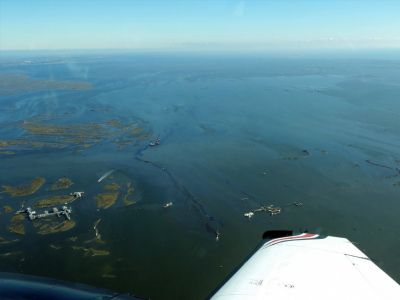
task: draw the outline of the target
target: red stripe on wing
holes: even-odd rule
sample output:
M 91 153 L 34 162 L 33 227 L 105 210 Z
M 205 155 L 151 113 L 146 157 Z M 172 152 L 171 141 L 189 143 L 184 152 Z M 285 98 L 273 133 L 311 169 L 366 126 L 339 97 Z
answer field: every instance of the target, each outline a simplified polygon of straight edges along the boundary
M 274 245 L 281 242 L 297 240 L 309 239 L 313 239 L 318 237 L 320 235 L 315 234 L 305 233 L 299 235 L 286 237 L 278 238 L 270 241 L 266 243 L 263 247 L 264 248 Z

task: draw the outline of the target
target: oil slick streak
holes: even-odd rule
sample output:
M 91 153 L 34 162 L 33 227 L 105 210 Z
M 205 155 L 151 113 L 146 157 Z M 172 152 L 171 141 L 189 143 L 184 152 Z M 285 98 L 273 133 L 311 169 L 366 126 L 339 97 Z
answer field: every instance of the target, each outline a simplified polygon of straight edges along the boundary
M 144 163 L 149 164 L 163 172 L 168 176 L 176 188 L 178 190 L 184 195 L 186 199 L 190 201 L 192 205 L 199 217 L 205 227 L 206 231 L 213 235 L 218 242 L 220 238 L 220 228 L 222 227 L 222 223 L 217 220 L 212 216 L 208 213 L 205 207 L 198 198 L 194 195 L 183 185 L 182 185 L 168 169 L 158 164 L 151 161 L 147 160 L 142 157 L 144 151 L 145 151 L 150 147 L 147 145 L 137 151 L 135 155 L 135 159 Z M 167 134 L 170 135 L 171 133 Z

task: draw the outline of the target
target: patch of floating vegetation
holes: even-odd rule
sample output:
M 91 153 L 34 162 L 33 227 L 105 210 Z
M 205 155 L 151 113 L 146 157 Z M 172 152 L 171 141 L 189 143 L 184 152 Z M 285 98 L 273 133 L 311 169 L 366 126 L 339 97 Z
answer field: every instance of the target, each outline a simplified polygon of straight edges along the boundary
M 53 136 L 62 137 L 64 140 L 64 142 L 75 143 L 86 143 L 89 141 L 99 141 L 105 133 L 101 125 L 96 123 L 80 124 L 63 125 L 53 124 L 47 124 L 39 122 L 25 122 L 22 124 L 22 128 L 32 135 L 45 136 Z
M 24 74 L 10 74 L 4 73 L 0 75 L 0 95 L 8 95 L 12 94 L 30 92 L 40 90 L 58 89 L 69 90 L 88 90 L 93 86 L 87 82 L 60 81 L 54 80 L 35 79 L 29 77 Z
M 23 144 L 23 141 L 17 140 L 0 140 L 0 148 L 7 148 L 11 146 Z
M 109 183 L 111 184 L 106 184 L 104 187 L 105 190 L 112 191 L 116 191 L 120 189 L 120 185 L 116 183 Z
M 138 122 L 124 123 L 117 119 L 114 119 L 103 122 L 74 124 L 54 124 L 51 117 L 47 116 L 37 116 L 19 123 L 19 126 L 26 132 L 22 139 L 6 140 L 0 140 L 0 151 L 10 151 L 16 153 L 21 150 L 30 150 L 47 148 L 52 149 L 62 149 L 70 147 L 75 147 L 77 151 L 88 149 L 106 140 L 113 142 L 120 147 L 129 145 L 136 141 L 143 141 L 151 138 L 151 132 L 145 129 L 143 125 Z M 58 118 L 65 118 L 64 115 Z
M 132 123 L 127 126 L 123 128 L 124 133 L 125 132 L 130 136 L 142 141 L 151 138 L 152 134 L 149 132 L 145 132 L 144 128 L 137 123 Z
M 38 178 L 35 178 L 29 183 L 17 186 L 15 186 L 3 185 L 3 192 L 7 193 L 11 196 L 14 197 L 18 197 L 30 195 L 34 194 L 37 190 L 39 190 L 46 181 L 45 179 L 41 177 L 36 177 Z
M 122 128 L 124 127 L 120 120 L 116 119 L 112 119 L 108 120 L 104 123 L 106 124 L 113 127 L 118 128 Z
M 4 205 L 3 208 L 5 213 L 10 213 L 14 210 L 13 209 L 12 207 L 8 205 Z
M 142 134 L 143 130 L 143 128 L 139 127 L 133 127 L 130 132 L 131 135 L 136 136 L 140 136 Z
M 12 243 L 18 241 L 18 239 L 12 240 L 8 240 L 0 236 L 0 245 L 2 245 Z
M 101 238 L 101 236 L 97 236 L 99 237 L 95 237 L 91 239 L 87 240 L 82 243 L 87 244 L 96 243 L 99 244 L 105 244 L 105 240 L 104 242 Z
M 137 137 L 138 140 L 143 141 L 148 140 L 152 138 L 152 135 L 150 133 L 147 133 L 143 134 L 139 136 L 134 136 Z
M 83 251 L 85 256 L 106 256 L 110 254 L 110 251 L 101 249 L 91 248 L 87 248 L 79 246 L 72 246 L 72 249 L 75 250 L 79 251 Z
M 122 149 L 132 144 L 133 142 L 132 140 L 126 139 L 121 139 L 123 140 L 119 140 L 115 143 L 117 144 L 119 149 Z
M 97 195 L 96 198 L 96 203 L 98 208 L 106 209 L 110 207 L 115 204 L 116 200 L 118 199 L 119 193 L 117 192 L 111 192 L 109 193 L 102 193 Z
M 12 155 L 17 154 L 13 151 L 0 151 L 0 155 Z
M 76 223 L 72 220 L 65 220 L 60 223 L 60 222 L 49 221 L 51 222 L 45 221 L 41 221 L 37 222 L 35 226 L 38 230 L 38 234 L 44 235 L 67 231 L 75 227 Z
M 1 151 L 6 152 L 10 150 L 6 150 L 12 148 L 13 149 L 16 147 L 24 146 L 28 146 L 34 148 L 40 148 L 45 146 L 48 145 L 55 147 L 55 145 L 59 145 L 56 143 L 52 143 L 40 141 L 34 141 L 19 139 L 15 139 L 13 140 L 0 140 L 0 147 Z M 12 154 L 15 154 L 15 151 L 10 151 L 13 152 Z M 12 153 L 7 153 L 10 154 Z
M 12 252 L 1 253 L 0 256 L 3 257 L 17 256 L 22 254 L 22 251 L 10 251 Z
M 77 199 L 73 196 L 71 195 L 55 195 L 38 201 L 32 206 L 39 208 L 61 205 L 70 203 Z
M 70 242 L 76 242 L 78 238 L 77 236 L 73 236 L 66 239 L 66 240 Z
M 49 247 L 55 250 L 58 250 L 62 248 L 61 246 L 53 245 L 55 244 L 50 244 Z
M 3 154 L 7 154 L 9 155 L 13 154 L 17 154 L 16 150 L 24 150 L 49 148 L 56 149 L 62 149 L 67 147 L 68 145 L 58 142 L 35 141 L 30 139 L 22 140 L 23 139 L 20 139 L 16 140 L 1 140 L 0 143 L 0 149 L 2 149 Z
M 55 191 L 55 190 L 66 189 L 73 185 L 73 181 L 70 179 L 66 177 L 61 177 L 55 182 L 51 185 L 50 190 Z
M 25 218 L 23 214 L 16 214 L 18 215 L 14 215 L 11 219 L 11 222 L 19 222 L 24 220 Z
M 17 223 L 11 223 L 8 228 L 10 232 L 22 235 L 26 234 L 25 233 L 25 228 L 23 224 L 19 222 Z
M 136 201 L 135 200 L 131 200 L 130 197 L 134 192 L 134 187 L 133 187 L 131 182 L 128 182 L 127 185 L 127 191 L 123 198 L 123 201 L 126 206 L 132 205 L 136 203 Z
M 25 228 L 22 222 L 25 218 L 23 215 L 19 214 L 18 215 L 14 215 L 11 219 L 11 222 L 9 226 L 8 225 L 8 230 L 13 233 L 23 235 L 25 234 Z

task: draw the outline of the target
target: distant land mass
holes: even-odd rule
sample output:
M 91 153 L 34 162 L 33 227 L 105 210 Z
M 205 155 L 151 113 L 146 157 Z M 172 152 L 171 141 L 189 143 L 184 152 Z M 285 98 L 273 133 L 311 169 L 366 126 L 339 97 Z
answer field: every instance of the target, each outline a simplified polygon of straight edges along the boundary
M 0 75 L 0 96 L 4 96 L 8 95 L 34 91 L 54 89 L 61 90 L 86 90 L 92 88 L 91 84 L 87 82 L 81 82 L 63 81 L 43 79 L 34 79 L 24 74 L 10 74 L 4 73 Z

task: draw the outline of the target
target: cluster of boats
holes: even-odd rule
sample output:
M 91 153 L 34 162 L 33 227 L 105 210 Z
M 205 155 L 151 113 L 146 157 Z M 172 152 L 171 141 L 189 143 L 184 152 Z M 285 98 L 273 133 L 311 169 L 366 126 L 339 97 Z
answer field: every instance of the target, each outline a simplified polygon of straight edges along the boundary
M 256 212 L 261 212 L 261 211 L 265 212 L 269 212 L 271 216 L 277 215 L 277 214 L 281 213 L 281 209 L 282 210 L 280 207 L 276 207 L 272 205 L 267 205 L 269 206 L 261 206 L 260 208 L 250 211 L 246 213 L 244 213 L 244 216 L 250 219 L 251 218 L 253 217 Z
M 38 213 L 30 207 L 24 208 L 26 209 L 21 209 L 16 212 L 16 214 L 26 214 L 29 220 L 33 221 L 31 220 L 39 219 L 51 216 L 58 216 L 56 217 L 64 216 L 69 220 L 71 219 L 70 215 L 72 211 L 71 207 L 68 207 L 65 205 L 60 208 L 54 207 L 50 210 L 46 210 L 42 213 Z M 70 193 L 70 195 L 77 199 L 83 197 L 84 193 L 85 192 L 72 192 L 74 193 Z
M 64 205 L 60 209 L 56 207 L 54 207 L 50 210 L 46 210 L 42 213 L 38 213 L 29 207 L 25 209 L 18 210 L 15 214 L 26 214 L 29 220 L 33 220 L 47 217 L 57 215 L 55 216 L 59 217 L 63 215 L 67 218 L 66 219 L 70 220 L 70 214 L 72 213 L 72 209 L 71 208 Z
M 160 145 L 161 141 L 159 137 L 156 139 L 156 140 L 149 143 L 149 146 L 153 147 L 156 146 Z

